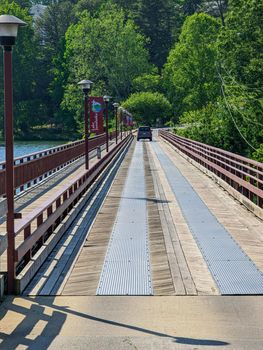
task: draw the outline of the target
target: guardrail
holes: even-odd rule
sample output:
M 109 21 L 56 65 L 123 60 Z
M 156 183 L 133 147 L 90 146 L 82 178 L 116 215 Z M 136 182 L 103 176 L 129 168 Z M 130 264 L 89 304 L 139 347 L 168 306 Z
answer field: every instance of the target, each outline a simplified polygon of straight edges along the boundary
M 40 248 L 44 244 L 48 238 L 73 207 L 82 197 L 94 181 L 102 171 L 110 162 L 116 154 L 128 144 L 133 137 L 129 135 L 121 141 L 101 159 L 87 171 L 83 170 L 83 174 L 74 180 L 73 180 L 71 184 L 65 186 L 57 192 L 43 204 L 41 208 L 37 208 L 24 218 L 16 222 L 15 229 L 15 237 L 22 234 L 25 240 L 15 249 L 14 256 L 14 260 L 15 266 L 23 265 L 24 267 L 31 258 Z
M 251 201 L 251 203 L 262 209 L 263 207 L 263 164 L 254 160 L 214 147 L 176 135 L 166 131 L 160 131 L 159 135 L 185 154 L 217 176 L 241 194 Z
M 52 173 L 64 167 L 74 161 L 83 156 L 85 152 L 85 140 L 80 140 L 67 144 L 37 152 L 14 159 L 14 185 L 16 189 L 23 191 L 26 185 L 27 188 L 31 186 L 32 182 L 35 184 Z M 89 147 L 90 151 L 105 143 L 106 138 L 105 134 L 89 138 Z M 5 162 L 0 162 L 0 196 L 5 194 Z M 110 139 L 113 138 L 115 133 L 110 134 Z

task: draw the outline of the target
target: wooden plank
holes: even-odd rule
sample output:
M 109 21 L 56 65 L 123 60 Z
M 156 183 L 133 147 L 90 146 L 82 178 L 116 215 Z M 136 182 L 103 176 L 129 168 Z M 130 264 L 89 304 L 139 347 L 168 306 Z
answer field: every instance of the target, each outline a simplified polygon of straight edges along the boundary
M 118 172 L 106 199 L 105 200 L 95 220 L 88 237 L 65 285 L 62 292 L 62 295 L 95 295 L 97 288 L 106 252 L 112 229 L 118 209 L 122 191 L 126 178 L 134 147 L 134 144 L 128 152 L 122 165 Z
M 77 160 L 78 165 L 77 167 L 73 164 L 70 165 L 68 169 L 64 168 L 61 170 L 68 176 L 60 178 L 62 172 L 59 172 L 48 178 L 42 183 L 40 183 L 26 191 L 22 195 L 18 195 L 15 199 L 15 208 L 25 217 L 38 208 L 43 206 L 43 203 L 47 200 L 56 192 L 61 190 L 65 186 L 72 182 L 75 178 L 80 176 L 80 174 L 83 174 L 84 168 L 84 164 Z M 6 243 L 6 223 L 4 218 L 0 218 L 0 235 L 1 239 L 0 246 L 0 256 L 1 262 L 0 267 L 2 272 L 8 271 L 7 270 Z M 16 236 L 16 248 L 18 248 L 23 241 L 23 232 L 22 232 Z M 95 157 L 90 160 L 90 166 L 95 165 L 99 160 Z M 103 150 L 103 155 L 105 155 L 107 151 Z M 114 143 L 109 148 L 113 148 L 115 144 Z M 57 178 L 61 180 L 58 181 L 54 180 Z M 19 219 L 15 221 L 19 223 Z M 1 243 L 4 245 L 1 248 Z
M 153 160 L 154 173 L 157 178 L 157 182 L 163 187 L 163 191 L 166 199 L 166 203 L 164 203 L 164 207 L 166 206 L 167 210 L 163 209 L 167 224 L 171 231 L 169 232 L 173 247 L 174 252 L 167 256 L 172 258 L 173 254 L 175 255 L 186 291 L 187 294 L 211 295 L 218 294 L 218 290 L 207 266 L 184 219 L 179 206 L 169 185 L 163 170 L 152 148 L 148 148 Z M 176 269 L 174 273 L 176 277 L 177 275 Z
M 66 233 L 55 249 L 55 254 L 52 253 L 48 263 L 43 265 L 34 279 L 25 292 L 26 293 L 32 295 L 33 293 L 43 295 L 56 295 L 60 293 L 71 270 L 71 267 L 75 261 L 83 244 L 83 242 L 89 231 L 89 229 L 106 194 L 111 184 L 112 180 L 115 175 L 116 169 L 112 168 L 112 164 L 109 164 L 105 174 L 101 174 L 99 178 L 94 182 L 90 189 L 89 193 L 81 198 L 80 202 L 77 203 L 65 219 L 69 216 L 76 214 L 79 215 L 79 208 L 85 206 L 85 207 L 78 219 L 70 229 Z M 112 160 L 113 164 L 115 165 L 115 160 Z M 117 165 L 121 162 L 120 158 Z M 45 279 L 41 278 L 44 274 Z
M 167 210 L 167 200 L 161 186 L 160 180 L 157 175 L 156 171 L 153 171 L 153 179 L 156 195 L 159 200 L 158 202 L 158 206 L 160 214 L 163 232 L 166 250 L 175 290 L 175 295 L 182 295 L 189 294 L 196 295 L 196 290 L 194 284 L 191 278 L 190 271 L 187 275 L 187 269 L 183 268 L 186 272 L 182 275 L 182 268 L 186 264 L 184 259 L 182 259 L 182 255 L 177 247 L 176 242 L 172 242 L 171 235 L 175 236 L 177 232 L 170 232 L 175 230 L 172 220 L 169 221 L 170 217 L 170 213 Z M 150 162 L 152 170 L 154 170 L 153 160 L 150 153 L 148 147 L 148 153 L 150 158 Z M 180 260 L 180 266 L 178 261 L 178 260 Z M 183 280 L 187 281 L 185 284 Z M 186 280 L 189 279 L 189 282 Z M 177 249 L 177 251 L 174 250 Z
M 230 195 L 227 191 L 223 191 L 221 187 L 212 179 L 180 155 L 170 146 L 164 142 L 160 143 L 165 152 L 168 152 L 169 156 L 181 172 L 188 180 L 195 190 L 217 219 L 226 229 L 232 236 L 252 261 L 256 264 L 259 269 L 263 272 L 263 221 L 258 218 L 254 215 Z
M 148 226 L 149 232 L 150 253 L 151 261 L 151 270 L 153 289 L 154 295 L 175 295 L 175 290 L 172 277 L 168 259 L 165 244 L 163 229 L 159 211 L 158 208 L 158 202 L 154 186 L 153 182 L 153 178 L 150 166 L 146 145 L 144 142 L 144 161 L 145 175 L 147 199 Z

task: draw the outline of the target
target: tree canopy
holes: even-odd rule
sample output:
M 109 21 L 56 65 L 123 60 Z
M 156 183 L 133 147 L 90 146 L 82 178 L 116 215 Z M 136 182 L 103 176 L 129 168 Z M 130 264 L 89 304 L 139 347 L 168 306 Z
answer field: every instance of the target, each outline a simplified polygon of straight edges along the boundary
M 151 126 L 156 126 L 154 125 L 159 124 L 163 125 L 170 118 L 171 106 L 169 102 L 164 95 L 157 92 L 153 93 L 154 92 L 142 92 L 136 93 L 130 95 L 130 96 L 122 105 L 134 115 L 134 119 L 137 123 L 141 125 L 143 124 Z
M 134 78 L 144 73 L 150 72 L 152 68 L 148 61 L 148 53 L 144 46 L 145 42 L 145 38 L 140 34 L 132 20 L 125 18 L 124 10 L 120 10 L 114 5 L 106 4 L 97 15 L 91 16 L 89 12 L 85 11 L 81 14 L 78 23 L 70 26 L 66 34 L 66 40 L 65 61 L 68 71 L 68 78 L 64 98 L 64 106 L 72 111 L 76 111 L 75 97 L 73 96 L 77 89 L 75 84 L 84 78 L 88 78 L 96 82 L 94 93 L 100 93 L 103 91 L 118 100 L 122 99 L 127 97 L 131 91 L 131 83 Z
M 36 125 L 46 116 L 45 106 L 41 102 L 37 85 L 38 77 L 39 79 L 38 68 L 35 63 L 35 61 L 38 56 L 38 48 L 35 41 L 32 23 L 32 17 L 30 16 L 28 7 L 26 5 L 24 8 L 20 7 L 17 3 L 6 0 L 2 0 L 0 4 L 0 13 L 7 13 L 15 16 L 21 19 L 27 23 L 27 26 L 23 27 L 19 32 L 15 47 L 14 46 L 13 65 L 13 80 L 14 92 L 13 90 L 15 104 L 14 107 L 14 124 L 15 130 L 25 135 L 28 130 L 31 126 Z M 2 124 L 3 126 L 3 99 L 0 100 L 0 105 Z M 0 59 L 0 71 L 2 77 L 3 67 L 3 59 L 1 54 Z M 0 85 L 1 96 L 3 96 L 3 79 L 1 78 Z
M 263 128 L 263 94 L 262 90 L 263 66 L 262 46 L 263 42 L 262 22 L 263 6 L 262 1 L 242 1 L 231 0 L 224 23 L 220 28 L 212 46 L 214 51 L 213 65 L 217 67 L 214 73 L 214 83 L 209 88 L 210 92 L 214 92 L 214 98 L 207 100 L 208 104 L 200 106 L 191 106 L 189 113 L 185 112 L 180 119 L 182 123 L 187 123 L 188 127 L 180 133 L 198 140 L 232 151 L 262 159 Z M 200 68 L 205 66 L 200 61 L 199 64 Z M 188 55 L 184 53 L 184 58 L 188 60 Z M 183 72 L 183 76 L 187 77 L 187 72 Z M 177 72 L 176 63 L 173 67 Z M 202 43 L 207 42 L 203 38 Z M 196 103 L 199 99 L 194 99 Z
M 179 113 L 186 111 L 198 109 L 203 107 L 209 102 L 215 100 L 219 93 L 219 86 L 216 71 L 216 58 L 217 54 L 216 45 L 216 39 L 218 34 L 219 26 L 218 22 L 211 16 L 204 14 L 194 14 L 185 20 L 179 40 L 175 47 L 170 52 L 164 70 L 164 83 L 166 87 L 168 95 L 170 99 Z
M 263 37 L 262 29 L 263 11 L 262 0 L 139 0 L 1 0 L 0 13 L 14 14 L 27 22 L 28 26 L 19 30 L 17 44 L 14 49 L 14 115 L 15 137 L 33 138 L 56 137 L 66 139 L 75 139 L 83 134 L 83 96 L 77 85 L 78 81 L 87 78 L 95 82 L 92 94 L 99 95 L 109 94 L 116 101 L 130 108 L 139 122 L 152 125 L 169 121 L 183 123 L 188 127 L 176 129 L 180 134 L 258 159 L 262 159 L 263 139 L 263 57 L 262 53 Z M 33 15 L 31 5 L 42 4 L 40 13 Z M 3 98 L 0 102 L 0 116 L 3 126 Z M 3 61 L 0 55 L 0 70 L 3 71 Z M 0 80 L 0 92 L 3 92 L 3 79 Z

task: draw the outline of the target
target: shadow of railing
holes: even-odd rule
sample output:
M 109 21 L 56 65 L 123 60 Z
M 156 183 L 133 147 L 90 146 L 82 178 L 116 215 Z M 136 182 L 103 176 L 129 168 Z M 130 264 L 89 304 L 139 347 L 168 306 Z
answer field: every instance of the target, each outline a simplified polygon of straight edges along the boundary
M 9 302 L 5 302 L 4 308 L 0 311 L 0 318 L 3 323 L 8 319 L 10 324 L 10 317 L 9 312 L 13 313 L 17 320 L 22 319 L 13 330 L 10 334 L 0 333 L 0 349 L 9 350 L 14 350 L 21 346 L 25 346 L 28 350 L 39 349 L 46 349 L 51 345 L 53 341 L 59 334 L 68 316 L 75 316 L 86 320 L 93 321 L 99 324 L 105 324 L 124 329 L 136 331 L 146 335 L 150 335 L 163 338 L 170 338 L 171 341 L 180 344 L 202 346 L 226 346 L 231 344 L 226 342 L 212 339 L 201 339 L 182 337 L 160 332 L 150 329 L 99 317 L 72 309 L 68 306 L 59 306 L 54 303 L 55 297 L 42 297 L 32 298 L 27 297 L 23 298 L 19 298 L 20 304 L 22 300 L 25 305 L 30 305 L 30 307 L 20 306 L 14 302 L 18 299 L 10 298 Z
M 1 322 L 5 323 L 5 318 L 10 318 L 6 316 L 9 312 L 13 313 L 16 320 L 22 319 L 12 331 L 10 334 L 6 334 L 0 331 L 0 349 L 7 350 L 14 350 L 22 346 L 28 350 L 47 349 L 59 333 L 67 317 L 67 314 L 53 309 L 50 314 L 45 313 L 45 306 L 38 305 L 37 303 L 32 303 L 29 309 L 28 308 L 11 303 L 10 305 L 8 302 L 8 310 L 1 310 L 0 315 Z M 2 317 L 2 313 L 5 313 L 4 317 Z

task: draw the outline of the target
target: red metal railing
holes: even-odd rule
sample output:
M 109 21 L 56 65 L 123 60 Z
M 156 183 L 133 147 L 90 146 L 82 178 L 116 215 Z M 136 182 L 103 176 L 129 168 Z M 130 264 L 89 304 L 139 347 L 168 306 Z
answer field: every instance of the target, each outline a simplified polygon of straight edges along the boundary
M 160 131 L 160 136 L 162 137 L 188 156 L 215 174 L 222 179 L 232 187 L 246 197 L 253 203 L 263 209 L 263 164 L 254 160 L 214 147 L 176 135 L 166 131 Z
M 22 191 L 25 185 L 30 186 L 32 181 L 36 182 L 40 180 L 55 171 L 63 167 L 84 155 L 85 149 L 84 140 L 81 140 L 45 150 L 20 157 L 15 159 L 14 164 L 14 185 L 16 190 L 18 188 Z M 105 143 L 105 134 L 90 138 L 89 142 L 90 151 Z M 5 161 L 0 164 L 0 195 L 5 194 Z M 113 138 L 114 134 L 110 136 Z
M 15 251 L 15 261 L 17 266 L 22 260 L 24 265 L 29 261 L 32 255 L 32 251 L 37 246 L 39 248 L 46 240 L 56 227 L 72 208 L 80 199 L 92 183 L 101 172 L 110 162 L 117 153 L 129 143 L 132 138 L 130 135 L 124 139 L 111 150 L 106 155 L 87 171 L 83 170 L 83 174 L 77 178 L 70 184 L 61 189 L 51 197 L 39 208 L 33 211 L 26 217 L 18 221 L 15 226 L 15 236 L 22 234 L 24 236 L 24 240 Z

